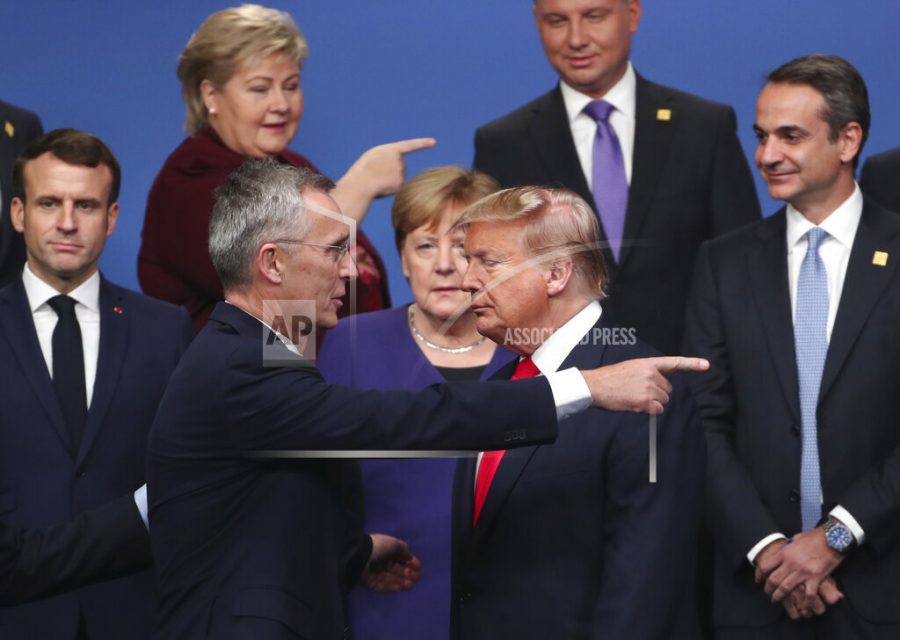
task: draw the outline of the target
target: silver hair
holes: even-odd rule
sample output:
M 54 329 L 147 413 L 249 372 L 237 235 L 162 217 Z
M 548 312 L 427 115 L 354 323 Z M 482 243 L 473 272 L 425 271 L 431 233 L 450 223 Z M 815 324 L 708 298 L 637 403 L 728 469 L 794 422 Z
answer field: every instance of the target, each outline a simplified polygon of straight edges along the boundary
M 215 191 L 215 201 L 209 225 L 209 253 L 225 292 L 250 285 L 252 277 L 252 266 L 256 252 L 265 243 L 284 237 L 303 239 L 312 227 L 303 198 L 303 192 L 311 189 L 328 193 L 335 185 L 330 179 L 308 169 L 292 167 L 270 159 L 250 159 L 231 175 Z

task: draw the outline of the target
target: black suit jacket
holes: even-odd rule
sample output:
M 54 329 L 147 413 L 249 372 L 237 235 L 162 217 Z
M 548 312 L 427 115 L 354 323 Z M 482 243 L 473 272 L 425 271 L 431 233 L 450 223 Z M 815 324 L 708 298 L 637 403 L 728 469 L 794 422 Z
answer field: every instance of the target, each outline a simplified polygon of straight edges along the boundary
M 324 382 L 317 369 L 282 348 L 280 358 L 295 366 L 267 366 L 263 361 L 263 324 L 235 306 L 220 302 L 172 376 L 151 432 L 148 463 L 151 535 L 160 588 L 160 639 L 241 638 L 260 640 L 279 638 L 341 638 L 345 633 L 343 593 L 358 578 L 361 567 L 370 554 L 370 539 L 351 525 L 359 520 L 357 512 L 348 513 L 346 493 L 356 465 L 320 459 L 294 460 L 253 457 L 261 450 L 407 449 L 488 449 L 550 441 L 556 436 L 555 410 L 549 385 L 543 380 L 432 386 L 420 392 L 388 391 L 358 391 Z
M 676 353 L 682 338 L 684 309 L 697 250 L 703 241 L 760 218 L 760 210 L 752 177 L 735 132 L 736 121 L 733 109 L 638 78 L 636 92 L 636 121 L 632 176 L 624 235 L 634 243 L 624 245 L 617 264 L 609 250 L 603 251 L 611 280 L 604 308 L 620 326 L 636 328 L 639 338 L 666 353 Z M 593 206 L 594 201 L 576 152 L 559 87 L 500 119 L 481 127 L 476 133 L 474 168 L 492 175 L 502 186 L 541 185 L 570 188 Z M 669 110 L 670 120 L 661 120 L 658 116 L 660 109 Z
M 860 176 L 860 185 L 865 193 L 886 208 L 894 212 L 900 212 L 900 147 L 869 157 L 863 166 Z
M 672 398 L 658 422 L 657 484 L 649 483 L 648 415 L 610 412 L 595 407 L 561 422 L 557 442 L 507 451 L 494 478 L 476 526 L 472 527 L 475 458 L 462 459 L 458 465 L 454 490 L 452 640 L 635 638 L 646 640 L 697 637 L 692 578 L 695 543 L 702 501 L 705 456 L 703 430 L 685 379 L 674 376 Z M 594 368 L 656 353 L 642 345 L 604 346 L 589 338 L 570 353 L 562 367 Z M 509 378 L 516 365 L 512 364 L 497 374 Z M 610 328 L 602 319 L 595 328 Z
M 149 537 L 132 495 L 126 495 L 102 508 L 84 512 L 72 521 L 42 529 L 17 529 L 0 523 L 0 605 L 18 604 L 89 584 L 93 582 L 120 577 L 149 567 L 152 563 Z
M 773 217 L 709 243 L 702 248 L 688 313 L 686 350 L 710 360 L 710 371 L 692 377 L 707 431 L 709 464 L 709 516 L 716 544 L 714 618 L 716 625 L 758 626 L 771 623 L 784 613 L 754 582 L 746 554 L 761 538 L 778 531 L 789 536 L 800 530 L 799 486 L 801 449 L 798 386 L 787 269 L 786 220 L 784 208 Z M 900 375 L 900 218 L 867 199 L 852 249 L 824 369 L 817 412 L 819 453 L 825 513 L 839 503 L 851 513 L 866 533 L 866 542 L 850 554 L 834 574 L 850 608 L 871 622 L 898 622 L 900 617 L 894 586 L 900 578 L 900 445 L 896 401 Z M 888 253 L 886 267 L 872 262 L 875 251 Z
M 42 125 L 37 115 L 31 112 L 0 101 L 0 288 L 11 281 L 20 271 L 25 261 L 25 250 L 22 238 L 12 227 L 9 214 L 12 195 L 12 174 L 14 162 L 29 143 L 43 133 Z

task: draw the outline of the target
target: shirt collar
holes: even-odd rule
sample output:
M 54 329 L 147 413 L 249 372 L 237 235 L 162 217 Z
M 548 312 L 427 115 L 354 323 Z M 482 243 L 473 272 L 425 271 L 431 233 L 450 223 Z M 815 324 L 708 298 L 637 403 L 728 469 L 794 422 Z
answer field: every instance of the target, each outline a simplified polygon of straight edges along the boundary
M 601 99 L 610 103 L 618 111 L 627 117 L 633 120 L 635 116 L 636 105 L 636 74 L 629 60 L 625 74 Z M 570 125 L 578 116 L 583 115 L 583 109 L 595 99 L 574 89 L 562 80 L 560 80 L 560 88 Z
M 23 271 L 22 280 L 31 311 L 35 312 L 52 298 L 61 293 L 37 276 L 26 262 Z M 89 278 L 75 289 L 67 294 L 78 303 L 95 312 L 99 312 L 99 300 L 100 278 L 99 271 L 95 271 Z
M 854 191 L 849 198 L 845 201 L 819 225 L 828 235 L 836 240 L 849 250 L 852 246 L 861 217 L 863 205 L 863 197 L 859 186 L 855 185 Z M 787 227 L 786 234 L 788 254 L 792 251 L 809 230 L 816 226 L 788 202 L 786 209 Z
M 542 373 L 552 373 L 558 370 L 569 354 L 574 348 L 598 321 L 602 312 L 599 301 L 592 301 L 549 336 L 531 356 L 534 363 Z

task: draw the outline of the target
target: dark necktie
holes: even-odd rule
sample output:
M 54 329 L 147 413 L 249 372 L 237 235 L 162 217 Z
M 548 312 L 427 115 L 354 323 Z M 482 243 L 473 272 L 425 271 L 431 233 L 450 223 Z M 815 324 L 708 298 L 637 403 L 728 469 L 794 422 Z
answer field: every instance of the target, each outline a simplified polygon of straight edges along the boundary
M 75 300 L 66 295 L 59 295 L 50 299 L 48 303 L 58 315 L 58 320 L 52 336 L 53 368 L 53 381 L 63 416 L 71 437 L 74 450 L 78 449 L 87 411 L 83 348 L 80 327 L 74 311 Z
M 628 187 L 622 150 L 614 130 L 608 121 L 614 107 L 604 100 L 594 100 L 582 110 L 595 121 L 597 126 L 592 155 L 592 190 L 599 217 L 614 257 L 618 262 L 623 237 L 628 198 Z
M 475 496 L 473 520 L 473 528 L 476 524 L 490 487 L 504 454 L 506 450 L 484 451 L 478 468 L 475 486 Z M 534 377 L 541 373 L 530 357 L 526 357 L 518 363 L 510 380 L 515 380 Z

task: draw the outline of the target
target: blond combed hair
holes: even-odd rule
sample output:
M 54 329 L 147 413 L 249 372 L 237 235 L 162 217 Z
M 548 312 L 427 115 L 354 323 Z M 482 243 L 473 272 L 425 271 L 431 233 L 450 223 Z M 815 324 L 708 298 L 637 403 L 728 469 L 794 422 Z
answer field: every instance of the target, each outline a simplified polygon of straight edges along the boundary
M 464 228 L 476 222 L 507 221 L 525 221 L 521 242 L 531 257 L 571 256 L 576 284 L 587 298 L 599 300 L 604 297 L 607 283 L 607 272 L 603 256 L 597 218 L 590 206 L 579 196 L 570 190 L 529 186 L 506 189 L 485 197 L 466 208 L 454 224 L 454 228 Z
M 429 169 L 405 182 L 397 193 L 392 208 L 392 220 L 397 248 L 401 252 L 406 238 L 412 231 L 426 225 L 430 228 L 437 228 L 449 207 L 462 208 L 498 190 L 499 186 L 494 179 L 486 174 L 456 166 L 442 166 Z
M 272 54 L 280 54 L 303 65 L 309 54 L 309 47 L 302 33 L 288 13 L 254 4 L 245 4 L 213 13 L 207 17 L 190 39 L 179 57 L 177 73 L 182 85 L 182 95 L 186 110 L 185 127 L 188 134 L 194 134 L 208 124 L 208 114 L 201 93 L 200 85 L 205 79 L 220 90 L 241 66 Z

